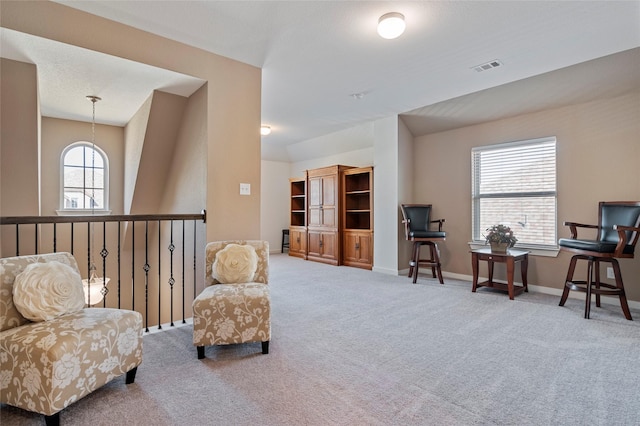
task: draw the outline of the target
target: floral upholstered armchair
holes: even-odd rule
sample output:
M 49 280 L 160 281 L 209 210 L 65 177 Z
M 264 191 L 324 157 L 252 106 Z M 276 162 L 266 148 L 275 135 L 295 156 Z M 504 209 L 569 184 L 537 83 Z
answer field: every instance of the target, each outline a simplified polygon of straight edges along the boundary
M 142 360 L 142 315 L 136 311 L 102 308 L 84 308 L 84 293 L 76 261 L 70 253 L 54 253 L 40 255 L 0 258 L 0 402 L 44 415 L 47 425 L 59 424 L 61 410 L 117 377 L 126 374 L 126 384 L 133 383 L 138 366 Z
M 205 346 L 233 344 L 252 342 L 262 342 L 262 354 L 268 354 L 271 336 L 270 311 L 270 295 L 268 283 L 269 267 L 269 245 L 267 241 L 249 240 L 235 240 L 231 241 L 210 242 L 206 247 L 205 272 L 205 283 L 206 287 L 193 303 L 193 344 L 197 347 L 198 359 L 205 358 Z

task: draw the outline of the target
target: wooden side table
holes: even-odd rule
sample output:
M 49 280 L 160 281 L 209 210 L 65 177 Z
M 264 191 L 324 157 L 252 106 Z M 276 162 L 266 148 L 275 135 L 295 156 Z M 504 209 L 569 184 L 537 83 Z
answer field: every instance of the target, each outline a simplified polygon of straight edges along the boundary
M 528 292 L 527 281 L 528 256 L 529 252 L 520 250 L 510 249 L 505 253 L 498 253 L 492 252 L 490 248 L 485 248 L 472 251 L 473 285 L 472 292 L 476 292 L 477 288 L 484 286 L 508 292 L 510 301 L 514 299 L 514 296 L 524 292 Z M 507 284 L 494 282 L 493 279 L 493 269 L 495 263 L 505 263 L 507 268 Z M 478 284 L 479 262 L 480 260 L 488 262 L 488 280 Z M 515 264 L 521 262 L 522 286 L 514 286 L 514 274 Z

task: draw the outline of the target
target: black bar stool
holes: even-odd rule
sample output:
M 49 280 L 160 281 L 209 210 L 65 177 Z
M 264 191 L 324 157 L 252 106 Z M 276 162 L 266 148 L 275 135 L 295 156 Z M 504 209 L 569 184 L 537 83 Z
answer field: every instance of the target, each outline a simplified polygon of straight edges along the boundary
M 289 229 L 283 229 L 282 232 L 282 238 L 281 249 L 281 253 L 284 253 L 284 249 L 286 248 L 289 249 Z

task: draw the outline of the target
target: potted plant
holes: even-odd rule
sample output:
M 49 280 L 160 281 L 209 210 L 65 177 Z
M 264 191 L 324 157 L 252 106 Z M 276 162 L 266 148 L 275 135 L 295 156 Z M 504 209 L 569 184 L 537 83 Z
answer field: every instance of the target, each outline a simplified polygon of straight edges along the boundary
M 485 244 L 490 244 L 493 252 L 506 253 L 507 249 L 514 246 L 517 241 L 518 241 L 510 227 L 505 225 L 500 224 L 498 225 L 494 225 L 486 229 Z

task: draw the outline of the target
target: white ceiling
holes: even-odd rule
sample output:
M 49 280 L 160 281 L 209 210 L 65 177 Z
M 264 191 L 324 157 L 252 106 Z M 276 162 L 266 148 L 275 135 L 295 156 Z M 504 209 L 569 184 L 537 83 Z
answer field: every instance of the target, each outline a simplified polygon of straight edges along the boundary
M 401 114 L 414 136 L 482 121 L 585 100 L 598 94 L 613 95 L 640 88 L 640 48 L 629 55 L 611 57 L 556 72 L 550 72 L 640 46 L 640 1 L 224 1 L 145 1 L 59 1 L 63 4 L 263 68 L 262 122 L 271 126 L 274 133 L 263 138 L 263 158 L 275 160 L 301 160 L 304 155 L 290 145 L 395 114 Z M 123 125 L 155 88 L 187 96 L 204 83 L 197 79 L 2 29 L 2 56 L 37 63 L 43 115 L 75 119 L 90 119 L 91 110 L 83 96 L 96 93 L 104 99 L 97 108 L 98 121 Z M 404 13 L 408 30 L 398 39 L 388 41 L 377 36 L 375 29 L 379 15 L 392 11 Z M 497 58 L 504 66 L 476 73 L 472 67 Z M 364 94 L 360 100 L 351 95 Z

